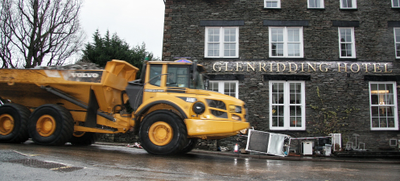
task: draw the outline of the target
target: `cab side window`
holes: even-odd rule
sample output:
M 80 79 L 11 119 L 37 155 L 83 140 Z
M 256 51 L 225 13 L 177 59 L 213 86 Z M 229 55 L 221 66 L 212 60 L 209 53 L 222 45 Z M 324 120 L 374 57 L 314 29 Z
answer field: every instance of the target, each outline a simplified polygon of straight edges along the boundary
M 161 78 L 162 69 L 162 65 L 151 65 L 150 70 L 150 75 L 148 83 L 152 84 L 150 85 L 160 86 Z

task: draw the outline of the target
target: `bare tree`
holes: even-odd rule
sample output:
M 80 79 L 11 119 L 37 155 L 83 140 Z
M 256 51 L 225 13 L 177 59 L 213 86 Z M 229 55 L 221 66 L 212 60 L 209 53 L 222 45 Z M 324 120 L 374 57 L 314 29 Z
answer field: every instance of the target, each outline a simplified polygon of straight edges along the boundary
M 40 65 L 46 60 L 48 65 L 62 65 L 68 57 L 79 51 L 83 43 L 83 33 L 80 27 L 79 18 L 79 14 L 81 7 L 81 0 L 1 0 L 0 30 L 1 34 L 0 45 L 0 54 L 3 68 L 13 68 L 17 66 L 19 59 L 24 59 L 24 68 L 31 68 Z
M 11 68 L 15 68 L 15 66 L 12 62 L 8 61 L 12 59 L 11 46 L 12 48 L 11 41 L 12 36 L 10 28 L 7 25 L 11 19 L 10 16 L 10 12 L 9 14 L 11 4 L 9 0 L 3 0 L 1 5 L 0 14 L 0 32 L 1 30 L 0 39 L 0 56 L 2 63 L 1 69 L 2 68 L 6 68 L 10 67 Z

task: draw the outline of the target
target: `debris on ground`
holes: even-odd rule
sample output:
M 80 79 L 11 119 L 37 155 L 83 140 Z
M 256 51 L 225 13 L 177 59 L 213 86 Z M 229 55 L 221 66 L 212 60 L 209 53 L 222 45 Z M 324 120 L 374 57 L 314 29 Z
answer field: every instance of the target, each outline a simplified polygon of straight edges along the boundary
M 221 146 L 219 148 L 218 146 L 218 151 L 227 152 L 231 150 L 227 147 Z
M 136 142 L 132 145 L 128 144 L 127 147 L 134 148 L 138 148 L 142 149 L 141 145 L 138 143 Z

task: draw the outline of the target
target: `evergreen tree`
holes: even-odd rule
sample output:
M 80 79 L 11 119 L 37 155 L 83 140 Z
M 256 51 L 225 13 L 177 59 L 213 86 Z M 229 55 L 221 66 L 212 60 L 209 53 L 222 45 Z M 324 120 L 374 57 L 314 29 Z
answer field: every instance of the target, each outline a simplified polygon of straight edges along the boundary
M 146 51 L 144 42 L 140 47 L 139 45 L 135 47 L 131 48 L 128 43 L 118 37 L 116 33 L 110 37 L 109 30 L 103 38 L 97 29 L 93 36 L 93 41 L 95 42 L 85 44 L 85 47 L 81 61 L 87 61 L 95 63 L 102 67 L 104 67 L 108 61 L 110 61 L 113 59 L 123 60 L 131 64 L 136 67 L 141 68 L 146 56 L 151 60 L 153 59 L 153 54 Z

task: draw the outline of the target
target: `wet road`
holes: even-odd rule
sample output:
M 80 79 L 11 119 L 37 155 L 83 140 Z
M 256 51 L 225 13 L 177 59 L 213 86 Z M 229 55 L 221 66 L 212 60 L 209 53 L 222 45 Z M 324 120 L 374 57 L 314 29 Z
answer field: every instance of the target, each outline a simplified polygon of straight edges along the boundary
M 0 180 L 4 181 L 13 180 L 55 180 L 59 181 L 68 180 L 113 180 L 117 181 L 124 180 L 386 180 L 400 180 L 400 164 L 378 164 L 331 162 L 294 161 L 280 160 L 272 160 L 249 158 L 238 158 L 227 156 L 208 155 L 191 153 L 179 156 L 156 156 L 148 154 L 144 150 L 119 146 L 94 145 L 87 147 L 77 147 L 69 145 L 58 147 L 46 147 L 27 142 L 23 144 L 0 144 Z

